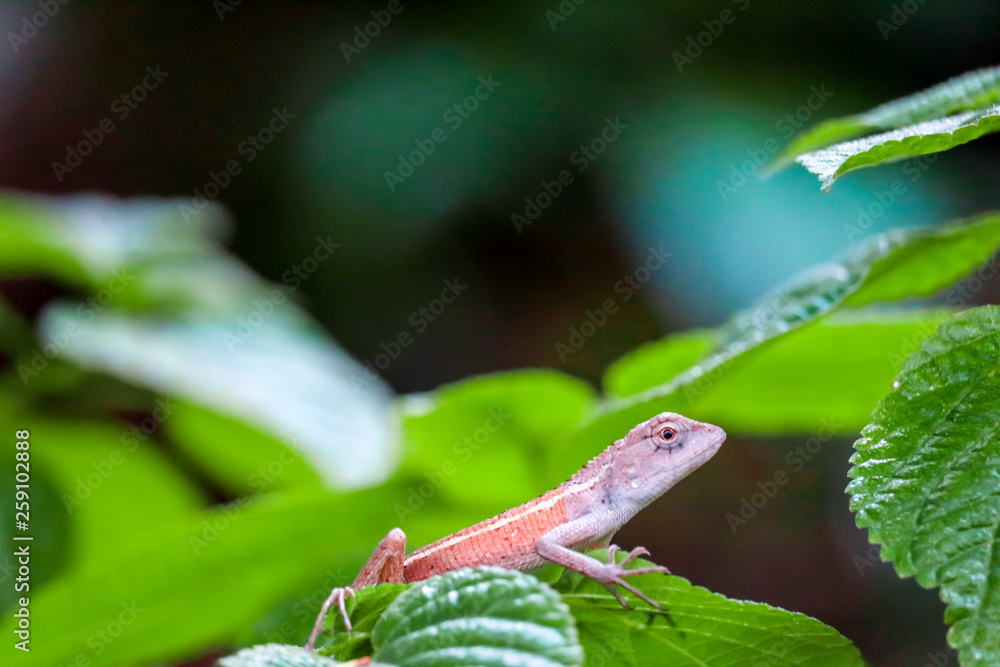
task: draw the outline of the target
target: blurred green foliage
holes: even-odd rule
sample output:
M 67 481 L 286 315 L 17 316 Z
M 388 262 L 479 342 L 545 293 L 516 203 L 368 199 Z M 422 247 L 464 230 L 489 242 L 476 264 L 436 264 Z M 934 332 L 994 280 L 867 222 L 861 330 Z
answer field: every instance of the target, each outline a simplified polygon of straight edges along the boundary
M 383 37 L 381 58 L 345 64 L 324 30 L 281 92 L 312 108 L 265 158 L 281 165 L 279 195 L 260 196 L 252 168 L 225 195 L 245 204 L 243 220 L 269 218 L 266 239 L 235 239 L 239 254 L 281 263 L 281 249 L 318 259 L 338 252 L 329 230 L 353 245 L 329 273 L 308 286 L 324 299 L 306 308 L 302 275 L 279 271 L 281 284 L 264 279 L 229 253 L 233 227 L 221 205 L 192 212 L 192 200 L 0 195 L 0 275 L 42 299 L 0 301 L 0 426 L 31 431 L 33 652 L 17 657 L 23 665 L 158 663 L 259 642 L 302 643 L 330 586 L 347 583 L 392 521 L 404 527 L 413 547 L 543 493 L 653 411 L 674 410 L 721 424 L 738 436 L 857 432 L 910 354 L 945 321 L 927 349 L 941 353 L 949 391 L 988 371 L 940 341 L 953 333 L 994 326 L 994 314 L 954 315 L 972 303 L 968 285 L 946 289 L 992 256 L 1000 242 L 1000 216 L 990 214 L 950 226 L 883 233 L 799 275 L 720 326 L 675 334 L 620 356 L 601 377 L 600 390 L 562 370 L 526 370 L 473 377 L 420 394 L 397 395 L 371 366 L 352 358 L 317 320 L 351 320 L 349 347 L 373 358 L 383 350 L 378 335 L 421 294 L 439 290 L 438 259 L 467 215 L 508 225 L 565 168 L 573 169 L 584 204 L 549 212 L 528 230 L 583 264 L 607 254 L 605 239 L 578 222 L 599 215 L 620 219 L 625 262 L 638 263 L 651 242 L 669 236 L 674 257 L 642 294 L 675 324 L 713 322 L 775 279 L 818 261 L 863 233 L 853 221 L 872 193 L 846 182 L 840 199 L 802 195 L 802 170 L 755 183 L 765 158 L 818 110 L 803 104 L 814 87 L 788 68 L 789 38 L 825 38 L 834 8 L 801 5 L 791 22 L 778 7 L 780 30 L 760 30 L 758 5 L 683 74 L 684 92 L 671 89 L 670 50 L 703 29 L 704 5 L 683 2 L 664 35 L 663 9 L 631 3 L 626 6 L 589 4 L 554 24 L 540 6 L 513 6 L 504 14 L 479 6 L 399 21 Z M 668 652 L 681 662 L 763 658 L 806 664 L 860 662 L 848 640 L 816 621 L 771 607 L 729 600 L 670 576 L 643 585 L 669 603 L 678 625 L 646 623 L 642 612 L 622 613 L 603 589 L 569 572 L 555 583 L 576 619 L 588 657 L 648 663 Z M 978 538 L 996 526 L 969 513 L 980 487 L 966 482 L 939 507 L 883 491 L 884 479 L 859 478 L 853 490 L 872 485 L 863 512 L 904 575 L 913 572 L 949 597 L 953 641 L 966 652 L 993 648 L 992 586 L 966 594 L 969 580 L 990 576 L 981 541 L 956 576 L 938 576 L 967 527 Z M 931 95 L 828 121 L 790 144 L 778 163 L 869 131 L 892 129 L 996 102 L 995 68 L 934 89 Z M 178 98 L 218 134 L 202 137 L 171 107 L 145 130 L 182 145 L 200 184 L 229 159 L 245 133 L 268 120 L 255 105 L 215 105 Z M 956 462 L 924 430 L 943 409 L 940 400 L 904 402 L 894 390 L 875 417 L 891 447 L 906 449 L 889 431 L 923 419 L 916 452 L 938 466 Z M 864 232 L 937 220 L 937 212 L 974 198 L 944 173 L 927 197 L 866 220 Z M 990 110 L 981 129 L 890 146 L 871 138 L 834 173 L 957 145 L 994 127 Z M 996 441 L 976 420 L 994 407 L 984 398 L 947 436 L 981 443 L 986 477 Z M 68 182 L 131 177 L 109 145 Z M 579 151 L 612 122 L 625 128 L 613 147 L 581 169 Z M 933 517 L 932 548 L 907 551 L 905 523 L 925 511 Z M 442 127 L 449 136 L 411 177 L 402 164 Z M 842 65 L 830 110 L 850 108 L 855 71 Z M 472 117 L 459 121 L 448 112 L 485 84 L 496 79 Z M 953 30 L 969 29 L 978 16 L 928 5 L 919 20 L 948 15 Z M 440 345 L 436 359 L 474 358 L 487 343 Z M 900 456 L 883 477 L 930 480 Z M 938 58 L 947 36 L 917 34 L 920 50 Z M 310 35 L 266 23 L 265 36 L 307 43 Z M 4 485 L 1 536 L 11 538 L 13 493 Z M 4 630 L 11 637 L 16 596 L 3 587 Z M 931 382 L 910 361 L 899 378 L 904 387 Z M 557 255 L 542 244 L 541 271 L 560 274 Z M 767 58 L 745 68 L 747 48 L 764 44 Z M 904 505 L 897 516 L 878 516 L 884 496 Z M 873 27 L 889 7 L 869 7 L 861 17 Z M 316 85 L 317 72 L 337 72 L 337 87 Z M 595 43 L 617 44 L 610 58 L 594 59 Z M 241 87 L 211 69 L 211 88 Z M 467 259 L 453 263 L 480 278 L 487 270 Z M 13 475 L 14 447 L 6 447 L 0 470 Z M 881 66 L 870 90 L 880 94 L 890 67 Z M 158 186 L 166 192 L 189 191 L 188 179 Z M 600 377 L 604 365 L 587 360 L 584 375 Z M 962 518 L 959 529 L 936 513 L 943 508 Z M 255 89 L 260 69 L 241 62 Z M 3 582 L 10 583 L 11 560 L 0 559 Z M 682 295 L 671 309 L 663 297 L 670 290 Z M 874 442 L 863 440 L 858 451 L 877 454 Z M 532 44 L 530 60 L 511 43 Z M 176 56 L 171 34 L 161 55 Z M 818 63 L 829 50 L 810 43 Z
M 308 587 L 346 583 L 368 549 L 383 535 L 390 513 L 418 545 L 539 494 L 561 481 L 636 422 L 659 410 L 677 410 L 746 433 L 814 431 L 826 419 L 839 433 L 858 430 L 910 347 L 951 311 L 886 310 L 876 303 L 935 293 L 983 261 L 1000 241 L 1000 216 L 990 215 L 949 227 L 895 233 L 867 242 L 839 260 L 796 278 L 720 328 L 665 340 L 628 355 L 609 371 L 607 399 L 582 382 L 555 371 L 523 371 L 473 378 L 429 393 L 388 399 L 387 390 L 350 382 L 363 372 L 289 300 L 282 301 L 232 350 L 222 342 L 235 328 L 230 317 L 271 289 L 165 206 L 102 203 L 72 201 L 55 204 L 24 199 L 15 208 L 34 211 L 33 224 L 9 225 L 10 242 L 33 248 L 37 259 L 3 268 L 5 272 L 40 274 L 73 285 L 77 295 L 50 302 L 37 318 L 38 347 L 13 347 L 1 395 L 7 428 L 29 427 L 41 505 L 57 494 L 63 505 L 39 516 L 38 528 L 51 536 L 35 548 L 58 550 L 59 525 L 70 525 L 70 558 L 32 600 L 38 644 L 26 664 L 54 664 L 88 653 L 95 664 L 111 665 L 174 658 L 235 639 L 270 609 Z M 232 276 L 209 292 L 185 288 L 183 280 L 136 281 L 120 304 L 106 281 L 116 261 L 135 274 L 180 275 L 194 264 L 205 274 Z M 55 243 L 83 226 L 116 252 L 113 261 L 98 261 L 86 244 Z M 382 474 L 361 491 L 346 491 L 358 478 L 342 471 L 363 453 Z M 56 387 L 42 382 L 58 359 L 77 369 L 75 377 Z M 300 641 L 310 618 L 297 612 L 282 644 Z M 97 640 L 125 611 L 133 615 L 114 642 Z M 91 404 L 88 412 L 119 416 L 125 423 L 74 414 L 78 404 Z M 73 273 L 54 268 L 72 249 L 77 252 Z M 332 562 L 340 568 L 320 585 L 316 581 Z M 97 296 L 93 314 L 78 306 Z M 131 227 L 115 222 L 136 215 Z

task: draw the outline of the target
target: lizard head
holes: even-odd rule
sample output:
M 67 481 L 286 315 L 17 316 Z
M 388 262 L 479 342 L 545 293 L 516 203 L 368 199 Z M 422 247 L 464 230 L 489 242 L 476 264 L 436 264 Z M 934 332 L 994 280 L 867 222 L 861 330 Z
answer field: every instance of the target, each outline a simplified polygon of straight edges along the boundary
M 615 456 L 615 473 L 619 478 L 617 487 L 632 498 L 640 507 L 650 503 L 713 456 L 725 440 L 726 433 L 717 426 L 696 421 L 675 413 L 666 412 L 658 415 L 634 427 L 621 442 L 621 447 Z

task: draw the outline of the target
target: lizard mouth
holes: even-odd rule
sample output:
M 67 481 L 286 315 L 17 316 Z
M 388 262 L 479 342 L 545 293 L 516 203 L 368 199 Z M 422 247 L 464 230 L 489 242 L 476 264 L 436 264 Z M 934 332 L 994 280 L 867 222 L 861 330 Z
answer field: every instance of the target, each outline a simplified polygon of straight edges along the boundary
M 702 423 L 702 429 L 710 439 L 714 451 L 718 449 L 725 442 L 727 435 L 723 429 L 715 425 Z

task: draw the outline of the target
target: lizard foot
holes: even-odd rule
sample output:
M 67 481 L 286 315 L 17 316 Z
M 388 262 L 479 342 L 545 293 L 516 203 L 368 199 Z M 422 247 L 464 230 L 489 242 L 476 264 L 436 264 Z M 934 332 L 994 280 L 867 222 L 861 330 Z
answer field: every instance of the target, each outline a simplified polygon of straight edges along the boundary
M 661 605 L 647 596 L 637 588 L 625 580 L 624 577 L 641 574 L 656 573 L 670 573 L 667 567 L 659 566 L 631 569 L 625 569 L 626 565 L 637 557 L 649 555 L 649 551 L 643 547 L 635 547 L 620 564 L 616 562 L 616 553 L 621 549 L 613 544 L 608 546 L 608 563 L 602 566 L 602 573 L 595 579 L 606 586 L 626 609 L 632 608 L 615 586 L 619 585 L 657 609 L 662 609 Z
M 330 595 L 324 603 L 315 623 L 313 630 L 305 647 L 306 651 L 313 651 L 315 642 L 322 630 L 322 626 L 323 620 L 332 605 L 336 603 L 338 606 L 346 628 L 349 633 L 353 629 L 346 610 L 346 597 L 355 597 L 355 591 L 350 587 L 341 587 L 333 589 Z

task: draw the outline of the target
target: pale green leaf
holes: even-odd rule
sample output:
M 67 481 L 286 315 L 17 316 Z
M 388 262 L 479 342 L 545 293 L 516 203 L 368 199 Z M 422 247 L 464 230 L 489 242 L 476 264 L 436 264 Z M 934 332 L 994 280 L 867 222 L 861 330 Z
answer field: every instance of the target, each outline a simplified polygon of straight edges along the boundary
M 1000 101 L 1000 67 L 990 67 L 969 72 L 922 91 L 878 106 L 864 113 L 825 121 L 797 136 L 775 160 L 770 170 L 778 170 L 792 163 L 799 156 L 836 143 L 841 143 L 866 132 L 899 128 L 945 117 L 958 112 L 981 109 Z
M 63 355 L 86 369 L 109 374 L 169 396 L 174 396 L 241 420 L 295 447 L 329 483 L 347 487 L 369 484 L 387 476 L 395 429 L 389 406 L 390 391 L 379 378 L 366 378 L 364 369 L 325 336 L 300 330 L 277 312 L 243 337 L 237 328 L 217 322 L 127 317 L 108 310 L 86 319 L 73 306 L 58 304 L 46 310 L 39 324 L 44 342 L 52 342 Z M 220 461 L 218 472 L 225 477 L 228 458 Z M 200 444 L 205 447 L 214 446 L 209 434 Z M 219 461 L 217 456 L 202 461 Z M 241 464 L 234 471 L 246 470 Z
M 835 145 L 798 156 L 796 161 L 818 176 L 823 190 L 828 191 L 837 178 L 856 169 L 898 161 L 921 155 L 944 151 L 969 142 L 986 134 L 1000 130 L 1000 106 L 992 106 L 982 109 L 964 112 L 943 118 L 930 120 L 902 128 Z
M 196 258 L 236 264 L 221 254 L 218 242 L 228 235 L 230 226 L 220 207 L 214 205 L 185 219 L 176 201 L 137 198 L 119 199 L 103 196 L 85 195 L 55 199 L 3 193 L 0 197 L 0 217 L 5 235 L 0 244 L 0 270 L 9 275 L 46 275 L 96 292 L 109 286 L 112 280 L 118 306 L 151 305 L 157 297 L 139 290 L 140 275 L 145 269 L 181 262 L 186 266 L 172 272 L 175 277 L 180 277 Z M 203 282 L 186 295 L 196 300 L 214 292 L 218 286 Z M 164 285 L 175 293 L 176 287 Z

